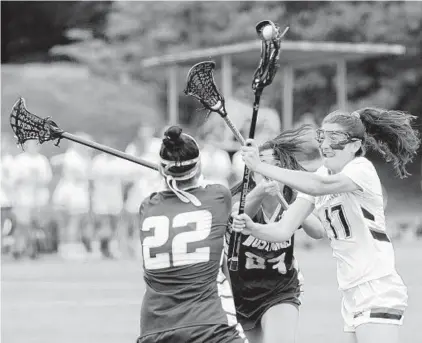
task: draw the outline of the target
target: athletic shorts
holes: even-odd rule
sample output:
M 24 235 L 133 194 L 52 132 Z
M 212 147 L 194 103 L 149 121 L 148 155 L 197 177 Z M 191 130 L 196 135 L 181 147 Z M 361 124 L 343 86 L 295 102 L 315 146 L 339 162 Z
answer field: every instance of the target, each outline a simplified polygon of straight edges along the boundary
M 198 325 L 152 334 L 138 338 L 137 343 L 205 343 L 248 343 L 248 342 L 239 323 L 237 326 L 217 325 Z
M 236 299 L 237 303 L 237 318 L 245 331 L 251 330 L 256 326 L 260 324 L 261 319 L 265 312 L 272 307 L 279 304 L 290 304 L 298 308 L 301 305 L 303 292 L 303 277 L 300 271 L 299 272 L 296 267 L 289 272 L 290 274 L 281 282 L 275 285 L 270 280 L 270 284 L 264 280 L 260 280 L 261 284 L 261 288 L 256 290 L 251 286 L 249 286 L 248 297 L 240 297 Z M 267 289 L 264 293 L 263 289 Z
M 257 325 L 260 325 L 260 321 L 267 310 L 274 306 L 281 304 L 290 304 L 298 308 L 301 304 L 300 293 L 294 292 L 286 292 L 281 296 L 271 299 L 272 301 L 267 302 L 262 304 L 252 316 L 248 318 L 238 314 L 238 320 L 241 324 L 245 331 L 253 330 Z
M 366 282 L 351 288 L 343 291 L 342 310 L 341 310 L 344 321 L 344 332 L 355 332 L 356 327 L 362 324 L 369 323 L 376 323 L 402 325 L 403 319 L 404 311 L 407 306 L 408 295 L 407 294 L 407 288 L 404 284 L 401 278 L 397 273 L 393 273 L 384 277 Z

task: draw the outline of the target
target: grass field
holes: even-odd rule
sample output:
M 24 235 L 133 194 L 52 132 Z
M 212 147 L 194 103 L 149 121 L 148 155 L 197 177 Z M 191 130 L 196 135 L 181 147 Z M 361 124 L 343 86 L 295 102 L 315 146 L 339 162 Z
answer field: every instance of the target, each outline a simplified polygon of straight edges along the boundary
M 2 323 L 1 342 L 6 343 L 114 343 L 135 342 L 139 329 L 139 313 L 144 287 L 141 264 L 137 261 L 104 261 L 66 262 L 54 257 L 46 257 L 36 261 L 2 261 L 2 290 L 1 315 Z M 314 343 L 341 342 L 343 337 L 340 310 L 340 298 L 335 279 L 335 264 L 329 247 L 320 245 L 309 251 L 298 249 L 297 256 L 305 277 L 305 297 L 301 312 L 298 343 L 312 342 Z M 422 241 L 417 242 L 395 243 L 398 269 L 408 286 L 410 300 L 402 332 L 401 342 L 422 342 L 422 332 L 419 328 L 422 322 Z

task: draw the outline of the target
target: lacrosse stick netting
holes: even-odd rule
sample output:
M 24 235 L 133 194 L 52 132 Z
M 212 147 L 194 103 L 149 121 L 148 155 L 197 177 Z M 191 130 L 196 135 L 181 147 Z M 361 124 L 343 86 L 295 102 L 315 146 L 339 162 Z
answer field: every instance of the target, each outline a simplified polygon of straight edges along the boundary
M 40 144 L 49 141 L 58 140 L 56 144 L 58 144 L 63 132 L 49 117 L 45 118 L 41 118 L 31 113 L 26 108 L 24 98 L 19 98 L 13 107 L 10 116 L 10 123 L 13 131 L 21 147 L 27 140 L 38 140 Z
M 264 20 L 257 24 L 256 31 L 261 40 L 261 58 L 258 67 L 255 72 L 252 84 L 252 88 L 255 93 L 259 90 L 271 84 L 279 67 L 278 63 L 281 46 L 281 41 L 282 39 L 289 29 L 287 26 L 283 32 L 278 25 L 268 20 Z M 272 26 L 274 32 L 274 38 L 270 39 L 264 39 L 262 32 L 264 28 L 269 25 Z
M 187 84 L 184 93 L 195 98 L 208 110 L 208 114 L 212 112 L 217 112 L 224 120 L 238 141 L 243 145 L 245 141 L 240 132 L 229 118 L 225 108 L 225 102 L 224 98 L 218 89 L 215 83 L 213 72 L 216 64 L 212 61 L 206 61 L 195 64 L 189 71 L 187 77 Z
M 158 170 L 160 168 L 154 163 L 152 163 L 109 147 L 66 132 L 60 128 L 58 126 L 50 117 L 45 118 L 41 118 L 30 112 L 25 108 L 25 99 L 21 98 L 14 104 L 10 117 L 10 124 L 19 144 L 23 147 L 24 143 L 29 140 L 38 140 L 41 145 L 43 142 L 58 140 L 55 144 L 57 147 L 61 139 L 67 139 L 86 146 L 135 163 L 154 170 Z

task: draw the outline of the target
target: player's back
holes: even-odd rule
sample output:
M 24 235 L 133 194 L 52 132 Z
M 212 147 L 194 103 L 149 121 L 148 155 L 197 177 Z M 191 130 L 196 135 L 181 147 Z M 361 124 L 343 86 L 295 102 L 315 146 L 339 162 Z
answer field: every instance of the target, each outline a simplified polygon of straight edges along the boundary
M 229 284 L 221 270 L 223 251 L 223 241 L 231 206 L 230 191 L 221 185 L 207 185 L 188 190 L 201 201 L 201 207 L 196 207 L 190 203 L 186 204 L 179 200 L 173 192 L 167 191 L 156 193 L 145 199 L 140 209 L 141 221 L 141 237 L 145 274 L 144 278 L 147 287 L 142 306 L 141 319 L 141 336 L 196 325 L 236 325 L 235 309 Z

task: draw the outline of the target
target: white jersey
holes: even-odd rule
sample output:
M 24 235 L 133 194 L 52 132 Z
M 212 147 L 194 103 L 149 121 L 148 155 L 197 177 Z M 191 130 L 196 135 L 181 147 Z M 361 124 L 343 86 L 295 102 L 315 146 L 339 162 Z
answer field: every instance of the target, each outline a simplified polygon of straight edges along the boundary
M 330 240 L 333 254 L 337 261 L 337 276 L 340 289 L 347 289 L 368 281 L 383 277 L 395 271 L 395 260 L 393 247 L 386 233 L 386 229 L 383 205 L 382 189 L 380 181 L 374 166 L 369 160 L 363 157 L 358 157 L 347 164 L 341 172 L 361 188 L 357 191 L 313 197 L 302 194 L 298 195 L 307 198 L 315 203 L 315 209 L 323 225 Z M 322 175 L 328 175 L 329 173 L 326 167 L 322 166 L 315 172 Z

